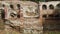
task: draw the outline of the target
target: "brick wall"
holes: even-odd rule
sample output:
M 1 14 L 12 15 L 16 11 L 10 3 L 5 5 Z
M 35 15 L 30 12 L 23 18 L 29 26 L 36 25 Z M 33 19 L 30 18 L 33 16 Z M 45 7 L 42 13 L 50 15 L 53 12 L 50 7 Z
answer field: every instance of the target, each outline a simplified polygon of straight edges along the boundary
M 45 25 L 46 21 L 44 20 L 48 19 L 52 18 L 50 19 L 55 18 L 54 16 L 57 14 L 55 11 L 57 7 L 58 9 L 57 4 L 59 4 L 60 6 L 59 2 L 60 3 L 59 1 L 49 2 L 41 2 L 39 3 L 39 7 L 38 9 L 38 4 L 34 2 L 28 1 L 2 1 L 0 2 L 1 6 L 0 4 L 0 9 L 3 9 L 5 13 L 5 18 L 6 22 L 5 20 L 6 25 L 13 26 L 19 26 L 22 30 L 23 28 L 25 32 L 26 28 L 28 31 L 31 30 L 34 32 L 37 31 L 37 30 L 41 31 L 39 30 L 43 31 L 43 22 Z M 50 16 L 52 13 L 53 17 Z M 52 5 L 53 8 L 51 8 Z M 39 12 L 38 10 L 39 8 Z M 34 29 L 35 31 L 33 31 Z M 50 5 L 51 5 L 51 6 L 50 7 Z M 59 11 L 58 12 L 59 14 Z M 59 17 L 60 17 L 60 16 L 59 15 Z

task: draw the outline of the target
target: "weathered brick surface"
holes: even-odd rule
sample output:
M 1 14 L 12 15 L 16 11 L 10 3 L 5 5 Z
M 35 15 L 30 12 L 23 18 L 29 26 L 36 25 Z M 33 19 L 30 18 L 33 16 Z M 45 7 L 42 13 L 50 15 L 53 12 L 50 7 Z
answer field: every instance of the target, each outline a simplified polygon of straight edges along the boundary
M 42 33 L 43 29 L 43 22 L 45 22 L 45 20 L 43 16 L 43 15 L 47 15 L 45 16 L 49 17 L 49 15 L 53 14 L 57 14 L 55 11 L 57 7 L 56 7 L 58 3 L 59 5 L 60 1 L 48 2 L 41 2 L 39 3 L 40 7 L 39 5 L 39 12 L 38 9 L 38 4 L 34 2 L 28 1 L 0 1 L 0 5 L 1 3 L 0 8 L 0 9 L 4 9 L 5 11 L 4 10 L 5 14 L 5 16 L 6 22 L 5 20 L 6 25 L 5 28 L 8 29 L 9 29 L 10 25 L 13 29 L 14 28 L 19 30 L 20 27 L 21 31 L 22 29 L 25 34 L 32 33 L 31 32 L 32 30 L 33 34 L 37 34 L 39 32 L 40 34 L 40 30 Z M 50 9 L 49 6 L 52 4 L 54 8 L 55 9 Z M 17 4 L 21 5 L 20 6 L 20 8 L 17 7 Z M 13 6 L 13 8 L 10 7 L 11 3 Z M 45 9 L 44 7 L 42 8 L 43 5 L 46 5 Z M 2 6 L 4 3 L 5 7 Z M 46 8 L 47 6 L 47 10 Z M 19 16 L 20 14 L 20 18 Z M 44 8 L 44 9 L 43 10 L 43 8 Z M 58 10 L 58 12 L 59 12 L 59 11 Z M 55 21 L 54 20 L 54 22 L 55 22 Z M 7 28 L 7 26 L 8 26 L 8 27 Z M 29 33 L 27 33 L 27 32 L 28 32 Z

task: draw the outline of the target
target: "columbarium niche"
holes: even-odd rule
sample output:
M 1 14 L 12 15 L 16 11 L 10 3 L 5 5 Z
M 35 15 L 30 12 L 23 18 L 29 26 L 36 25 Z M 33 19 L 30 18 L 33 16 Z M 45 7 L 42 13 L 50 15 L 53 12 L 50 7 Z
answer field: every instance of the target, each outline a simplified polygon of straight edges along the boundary
M 45 5 L 42 5 L 42 9 L 45 10 L 47 9 L 47 5 L 43 4 Z
M 48 8 L 53 10 L 54 9 L 54 5 L 50 4 L 49 6 L 50 7 Z
M 10 5 L 10 8 L 13 9 L 14 9 L 14 7 L 11 3 Z

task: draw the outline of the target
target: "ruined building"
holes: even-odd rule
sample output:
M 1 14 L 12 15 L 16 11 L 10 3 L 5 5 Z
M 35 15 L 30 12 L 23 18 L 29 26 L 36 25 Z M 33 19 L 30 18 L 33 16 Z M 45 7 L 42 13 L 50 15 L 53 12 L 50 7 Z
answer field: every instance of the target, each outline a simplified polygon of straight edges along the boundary
M 0 20 L 2 18 L 4 20 L 5 26 L 5 30 L 9 30 L 9 29 L 13 28 L 21 32 L 21 33 L 24 32 L 26 34 L 30 33 L 31 34 L 32 31 L 32 34 L 43 34 L 43 30 L 45 31 L 48 30 L 52 30 L 50 31 L 55 30 L 60 30 L 59 25 L 60 27 L 60 14 L 59 16 L 60 12 L 59 13 L 60 9 L 60 1 L 56 1 L 46 2 L 39 2 L 39 7 L 37 3 L 29 1 L 1 1 L 0 4 Z

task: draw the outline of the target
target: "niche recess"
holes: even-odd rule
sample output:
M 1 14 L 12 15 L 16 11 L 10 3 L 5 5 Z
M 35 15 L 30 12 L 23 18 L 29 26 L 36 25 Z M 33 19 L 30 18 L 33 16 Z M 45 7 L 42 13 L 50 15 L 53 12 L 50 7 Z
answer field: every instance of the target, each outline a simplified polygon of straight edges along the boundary
M 54 7 L 51 3 L 49 6 L 49 9 L 54 9 Z
M 47 5 L 43 4 L 45 5 L 42 5 L 42 9 L 45 10 L 47 9 Z
M 59 3 L 55 6 L 58 8 L 60 8 L 60 3 Z

